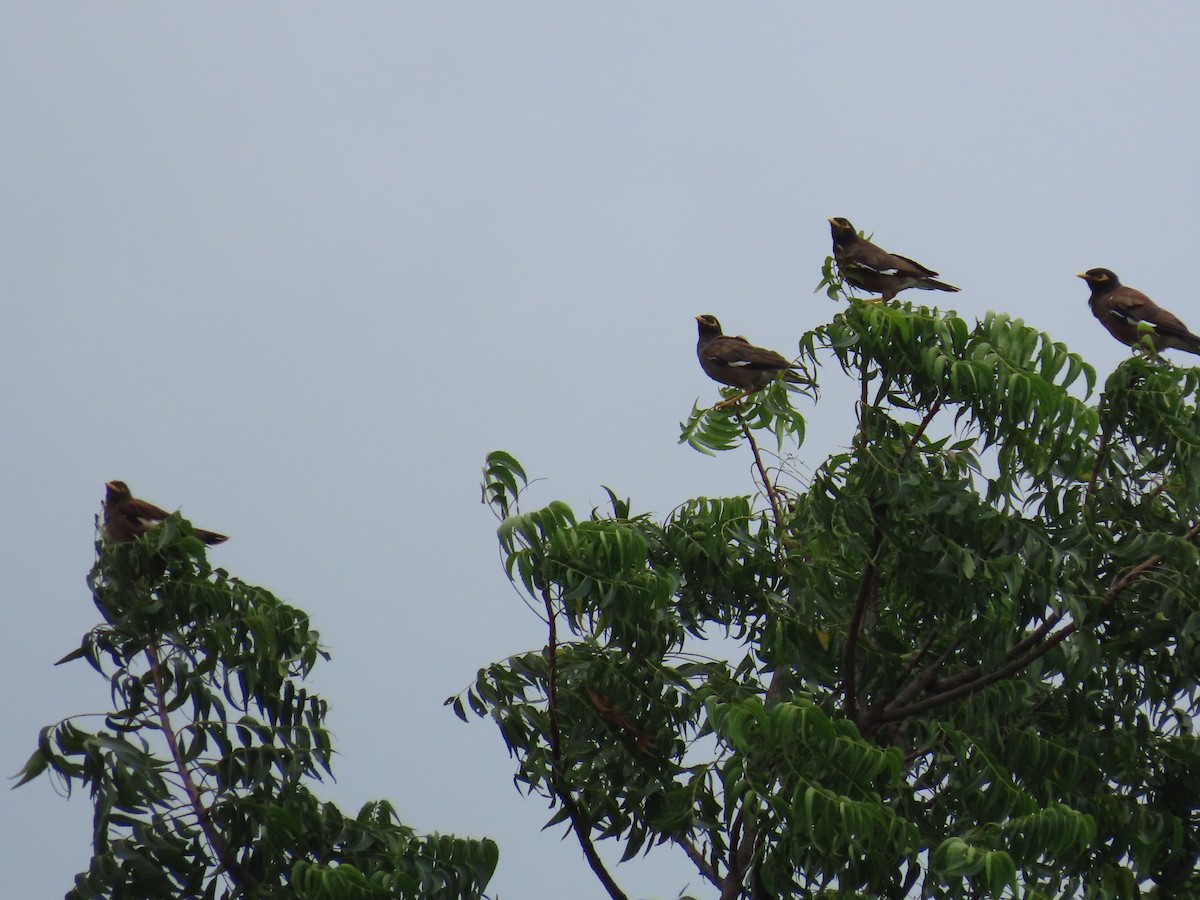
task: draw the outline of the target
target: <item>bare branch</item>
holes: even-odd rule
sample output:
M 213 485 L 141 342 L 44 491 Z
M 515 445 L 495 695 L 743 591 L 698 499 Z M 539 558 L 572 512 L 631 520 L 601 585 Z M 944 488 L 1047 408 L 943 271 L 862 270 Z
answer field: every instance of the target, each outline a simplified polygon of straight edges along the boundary
M 784 517 L 781 504 L 776 491 L 769 477 L 757 444 L 739 409 L 734 410 L 743 432 L 752 451 L 755 463 L 760 475 L 766 494 L 771 505 L 777 532 L 782 535 Z
M 716 887 L 722 887 L 722 882 L 713 865 L 703 856 L 695 845 L 687 836 L 681 835 L 672 836 L 672 840 L 682 848 L 687 856 L 691 859 L 701 874 Z

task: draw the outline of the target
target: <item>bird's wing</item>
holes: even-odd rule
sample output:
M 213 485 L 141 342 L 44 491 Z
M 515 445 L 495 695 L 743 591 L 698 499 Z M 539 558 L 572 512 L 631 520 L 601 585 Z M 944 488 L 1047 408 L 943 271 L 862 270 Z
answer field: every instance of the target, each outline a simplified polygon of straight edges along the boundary
M 1135 329 L 1131 336 L 1117 335 L 1119 339 L 1131 343 L 1136 342 L 1138 331 L 1143 330 L 1153 332 L 1162 342 L 1160 346 L 1172 347 L 1194 353 L 1200 353 L 1200 337 L 1192 333 L 1180 319 L 1170 312 L 1160 307 L 1139 291 L 1123 287 L 1106 297 L 1101 305 L 1101 312 L 1117 319 Z
M 1137 323 L 1146 320 L 1149 307 L 1154 305 L 1149 298 L 1139 292 L 1130 290 L 1122 292 L 1113 292 L 1103 299 L 1108 314 L 1132 323 Z
M 1134 324 L 1144 323 L 1155 331 L 1164 334 L 1180 336 L 1190 336 L 1190 332 L 1181 320 L 1168 311 L 1160 307 L 1139 291 L 1122 288 L 1108 296 L 1108 313 Z
M 710 342 L 704 353 L 713 361 L 732 367 L 747 368 L 762 370 L 778 370 L 790 367 L 789 361 L 776 352 L 751 345 L 744 337 L 723 336 Z
M 148 502 L 132 497 L 123 504 L 125 514 L 144 522 L 159 522 L 171 515 L 164 510 Z
M 901 274 L 906 274 L 915 276 L 926 277 L 937 276 L 939 273 L 909 258 L 896 254 L 888 254 L 892 259 L 899 262 L 901 269 Z
M 851 250 L 839 259 L 839 264 L 860 268 L 879 274 L 892 276 L 897 275 L 913 277 L 935 277 L 938 273 L 910 259 L 897 254 L 890 253 L 864 239 L 857 242 Z
M 1142 321 L 1147 323 L 1159 334 L 1169 337 L 1176 337 L 1191 343 L 1195 342 L 1196 338 L 1181 320 L 1165 309 L 1156 306 L 1151 310 L 1147 310 L 1145 317 Z

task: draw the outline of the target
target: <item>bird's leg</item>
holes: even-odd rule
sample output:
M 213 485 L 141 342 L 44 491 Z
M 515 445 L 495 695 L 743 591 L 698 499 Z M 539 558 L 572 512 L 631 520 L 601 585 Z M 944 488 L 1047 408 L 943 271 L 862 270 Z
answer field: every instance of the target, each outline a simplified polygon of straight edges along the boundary
M 757 388 L 743 392 L 733 397 L 721 401 L 715 404 L 711 409 L 714 410 L 724 409 L 730 406 L 736 405 L 744 398 L 756 392 Z

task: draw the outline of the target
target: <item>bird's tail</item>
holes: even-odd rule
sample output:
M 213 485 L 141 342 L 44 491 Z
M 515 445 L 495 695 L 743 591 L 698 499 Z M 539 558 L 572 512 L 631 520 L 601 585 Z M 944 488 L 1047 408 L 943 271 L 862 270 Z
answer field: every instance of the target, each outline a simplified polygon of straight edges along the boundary
M 213 545 L 222 543 L 229 539 L 224 535 L 196 528 L 195 533 L 206 545 Z
M 1188 331 L 1185 335 L 1171 336 L 1165 345 L 1197 355 L 1200 355 L 1200 337 Z
M 959 292 L 960 288 L 943 282 L 932 279 L 923 279 L 918 286 L 923 289 L 932 290 L 937 290 L 949 292 Z

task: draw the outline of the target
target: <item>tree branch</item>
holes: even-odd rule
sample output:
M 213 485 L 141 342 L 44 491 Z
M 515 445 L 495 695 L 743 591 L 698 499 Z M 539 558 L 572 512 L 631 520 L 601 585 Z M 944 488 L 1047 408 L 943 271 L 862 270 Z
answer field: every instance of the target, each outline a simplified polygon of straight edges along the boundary
M 853 612 L 849 624 L 842 662 L 846 715 L 849 720 L 857 723 L 858 718 L 856 677 L 858 640 L 862 627 L 867 606 L 877 594 L 877 561 L 883 540 L 883 532 L 881 526 L 876 522 L 872 544 L 871 556 L 863 572 Z
M 941 396 L 938 396 L 933 403 L 909 441 L 902 455 L 898 467 L 900 471 L 904 470 L 919 441 L 936 415 L 940 410 L 943 401 Z
M 886 708 L 879 713 L 875 730 L 882 724 L 914 716 L 933 708 L 973 694 L 1027 667 L 1050 651 L 1077 630 L 1077 623 L 1072 622 L 1049 638 L 1040 646 L 1026 654 L 972 681 L 944 691 L 926 699 L 906 706 Z
M 720 900 L 735 900 L 741 893 L 746 873 L 752 858 L 755 840 L 755 831 L 752 821 L 746 817 L 744 803 L 737 814 L 731 827 L 730 867 L 722 888 Z
M 687 836 L 681 835 L 672 836 L 672 840 L 682 848 L 687 856 L 692 860 L 700 873 L 711 883 L 718 888 L 722 888 L 722 882 L 713 865 L 703 856 L 695 845 Z
M 561 738 L 557 715 L 557 627 L 553 602 L 549 589 L 544 583 L 540 588 L 545 605 L 548 624 L 547 668 L 547 704 L 550 734 L 549 739 L 553 764 L 550 780 L 552 791 L 567 813 L 586 860 L 613 900 L 628 900 L 627 895 L 622 891 L 605 866 L 590 838 L 590 824 L 586 819 L 563 783 Z
M 256 892 L 261 886 L 260 880 L 246 870 L 228 849 L 213 823 L 209 809 L 205 806 L 199 789 L 192 777 L 179 745 L 179 741 L 171 722 L 165 695 L 166 690 L 157 643 L 151 642 L 145 651 L 150 664 L 150 671 L 155 691 L 154 704 L 158 715 L 159 727 L 164 736 L 177 772 L 188 799 L 188 805 L 192 810 L 210 848 L 224 869 L 243 891 Z
M 757 444 L 739 409 L 734 410 L 743 432 L 752 451 L 755 463 L 763 483 L 765 491 L 772 508 L 777 532 L 782 535 L 784 519 L 780 502 L 776 491 L 769 477 Z
M 843 667 L 847 714 L 851 721 L 857 721 L 857 695 L 856 691 L 857 643 L 866 607 L 872 596 L 876 594 L 878 577 L 876 563 L 883 539 L 882 530 L 876 521 L 872 558 L 864 572 L 849 629 L 843 660 Z M 921 438 L 941 408 L 942 399 L 939 395 L 932 404 L 908 442 L 900 458 L 897 469 L 903 472 Z M 913 697 L 923 687 L 931 681 L 934 673 L 961 638 L 961 634 L 942 655 L 907 687 L 898 692 L 897 697 L 911 690 Z M 929 636 L 916 658 L 909 664 L 900 680 L 904 680 L 928 652 L 936 637 L 936 632 Z M 877 711 L 873 708 L 867 712 L 862 724 L 869 723 Z
M 885 709 L 890 706 L 906 704 L 933 682 L 937 671 L 941 668 L 952 653 L 961 643 L 970 627 L 964 626 L 938 657 L 907 684 L 897 692 L 891 700 L 879 705 Z M 928 652 L 936 635 L 936 631 L 927 641 L 908 670 L 909 673 Z M 877 708 L 868 712 L 864 719 L 864 727 L 871 722 L 877 712 Z
M 924 700 L 906 706 L 893 703 L 879 712 L 871 733 L 884 723 L 910 717 L 977 692 L 1031 665 L 1078 630 L 1079 622 L 1072 621 L 1048 637 L 1044 637 L 1066 614 L 1059 612 L 1048 618 L 1039 629 L 1010 649 L 1009 655 L 1015 657 L 1008 663 L 986 674 L 980 674 L 972 680 L 963 682 Z M 1097 610 L 1104 610 L 1114 604 L 1121 594 L 1165 560 L 1165 554 L 1153 554 L 1113 583 L 1097 606 Z M 1200 522 L 1184 533 L 1182 539 L 1194 542 L 1200 535 Z M 1026 647 L 1030 648 L 1024 654 L 1019 651 Z
M 1101 609 L 1107 608 L 1115 601 L 1120 593 L 1133 584 L 1149 571 L 1162 563 L 1166 559 L 1165 554 L 1154 554 L 1132 569 L 1124 576 L 1114 582 L 1099 605 Z M 1200 534 L 1200 522 L 1189 529 L 1181 536 L 1183 540 L 1194 542 Z
M 1099 471 L 1104 458 L 1107 452 L 1109 437 L 1109 432 L 1105 431 L 1101 434 L 1093 467 L 1088 483 L 1086 491 L 1086 496 L 1090 499 L 1095 492 Z

